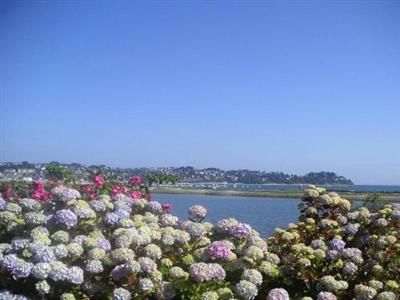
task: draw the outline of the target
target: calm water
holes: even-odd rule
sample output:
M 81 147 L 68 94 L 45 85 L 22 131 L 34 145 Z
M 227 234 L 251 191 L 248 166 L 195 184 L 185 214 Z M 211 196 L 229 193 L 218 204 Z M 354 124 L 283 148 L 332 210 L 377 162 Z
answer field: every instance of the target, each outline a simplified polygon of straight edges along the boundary
M 211 184 L 192 183 L 194 184 L 186 183 L 180 183 L 175 186 L 182 188 L 199 189 L 233 190 L 258 190 L 262 191 L 275 190 L 290 190 L 304 188 L 308 185 L 290 184 L 278 184 L 274 185 L 258 184 L 229 184 L 215 183 Z M 369 192 L 400 192 L 400 185 L 321 185 L 329 190 L 334 191 L 346 191 Z
M 173 209 L 173 214 L 178 216 L 181 219 L 187 219 L 187 211 L 189 207 L 195 204 L 202 205 L 208 209 L 207 221 L 215 222 L 221 219 L 231 217 L 235 218 L 242 222 L 250 224 L 255 229 L 264 237 L 270 235 L 275 227 L 285 227 L 288 223 L 297 221 L 298 213 L 297 207 L 299 199 L 267 198 L 245 197 L 213 196 L 203 195 L 188 195 L 156 194 L 152 194 L 155 201 L 172 203 Z

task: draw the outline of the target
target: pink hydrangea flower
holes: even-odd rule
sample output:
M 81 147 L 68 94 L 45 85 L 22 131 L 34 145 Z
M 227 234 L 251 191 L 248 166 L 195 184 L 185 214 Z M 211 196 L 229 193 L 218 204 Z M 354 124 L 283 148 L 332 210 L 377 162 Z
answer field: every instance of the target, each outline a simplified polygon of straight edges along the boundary
M 121 193 L 120 192 L 120 187 L 116 186 L 115 185 L 112 189 L 112 193 L 115 194 Z
M 143 182 L 141 177 L 139 176 L 134 176 L 130 178 L 129 177 L 128 182 L 129 184 L 138 185 L 142 184 Z
M 141 197 L 141 192 L 137 191 L 132 191 L 130 194 L 130 196 L 134 199 L 140 199 Z
M 99 175 L 95 176 L 93 181 L 95 185 L 95 186 L 100 187 L 104 185 L 105 181 L 104 177 Z

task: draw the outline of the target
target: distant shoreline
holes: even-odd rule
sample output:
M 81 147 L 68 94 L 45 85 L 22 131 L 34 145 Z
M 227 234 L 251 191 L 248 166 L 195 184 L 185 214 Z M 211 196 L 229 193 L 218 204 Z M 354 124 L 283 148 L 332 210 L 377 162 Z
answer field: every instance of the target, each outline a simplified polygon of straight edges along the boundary
M 274 198 L 293 198 L 298 199 L 303 196 L 303 192 L 300 190 L 279 190 L 257 191 L 249 191 L 227 190 L 194 189 L 180 188 L 175 188 L 171 187 L 165 188 L 154 187 L 150 189 L 151 193 L 158 194 L 181 194 L 204 195 L 227 196 L 257 197 Z M 336 192 L 342 197 L 349 200 L 363 200 L 370 193 L 366 192 L 360 192 L 340 191 Z M 384 193 L 379 193 L 381 200 L 388 201 L 400 201 L 400 192 L 386 192 Z

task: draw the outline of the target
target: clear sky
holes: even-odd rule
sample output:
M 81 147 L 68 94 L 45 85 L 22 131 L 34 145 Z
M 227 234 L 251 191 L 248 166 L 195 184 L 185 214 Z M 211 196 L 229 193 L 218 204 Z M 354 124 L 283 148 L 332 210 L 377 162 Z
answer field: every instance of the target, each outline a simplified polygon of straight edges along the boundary
M 15 161 L 48 162 L 53 160 L 125 167 L 192 165 L 198 167 L 243 168 L 304 174 L 310 171 L 330 170 L 364 184 L 400 184 L 400 1 L 315 1 L 283 2 L 253 1 L 133 2 L 123 1 L 7 2 L 0 3 L 0 54 L 1 144 L 0 161 Z

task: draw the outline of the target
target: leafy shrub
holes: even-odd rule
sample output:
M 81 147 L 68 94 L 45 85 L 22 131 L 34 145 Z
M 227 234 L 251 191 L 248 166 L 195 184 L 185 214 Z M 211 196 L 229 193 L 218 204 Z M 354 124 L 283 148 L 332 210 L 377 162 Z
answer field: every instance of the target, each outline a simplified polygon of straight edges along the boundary
M 375 212 L 364 207 L 351 211 L 351 203 L 338 195 L 313 186 L 306 190 L 300 206 L 299 222 L 282 229 L 277 228 L 274 235 L 265 240 L 250 226 L 232 218 L 224 219 L 214 224 L 205 221 L 207 210 L 198 205 L 189 208 L 189 220 L 180 220 L 171 214 L 171 206 L 150 200 L 139 177 L 131 180 L 127 185 L 108 181 L 101 176 L 94 178 L 91 184 L 72 188 L 65 185 L 37 184 L 24 194 L 38 199 L 22 198 L 18 193 L 8 194 L 7 200 L 0 198 L 0 286 L 6 288 L 0 292 L 0 299 L 115 299 L 262 299 L 275 300 L 298 299 L 359 299 L 396 300 L 399 292 L 400 252 L 399 236 L 400 220 L 400 206 L 388 204 Z

